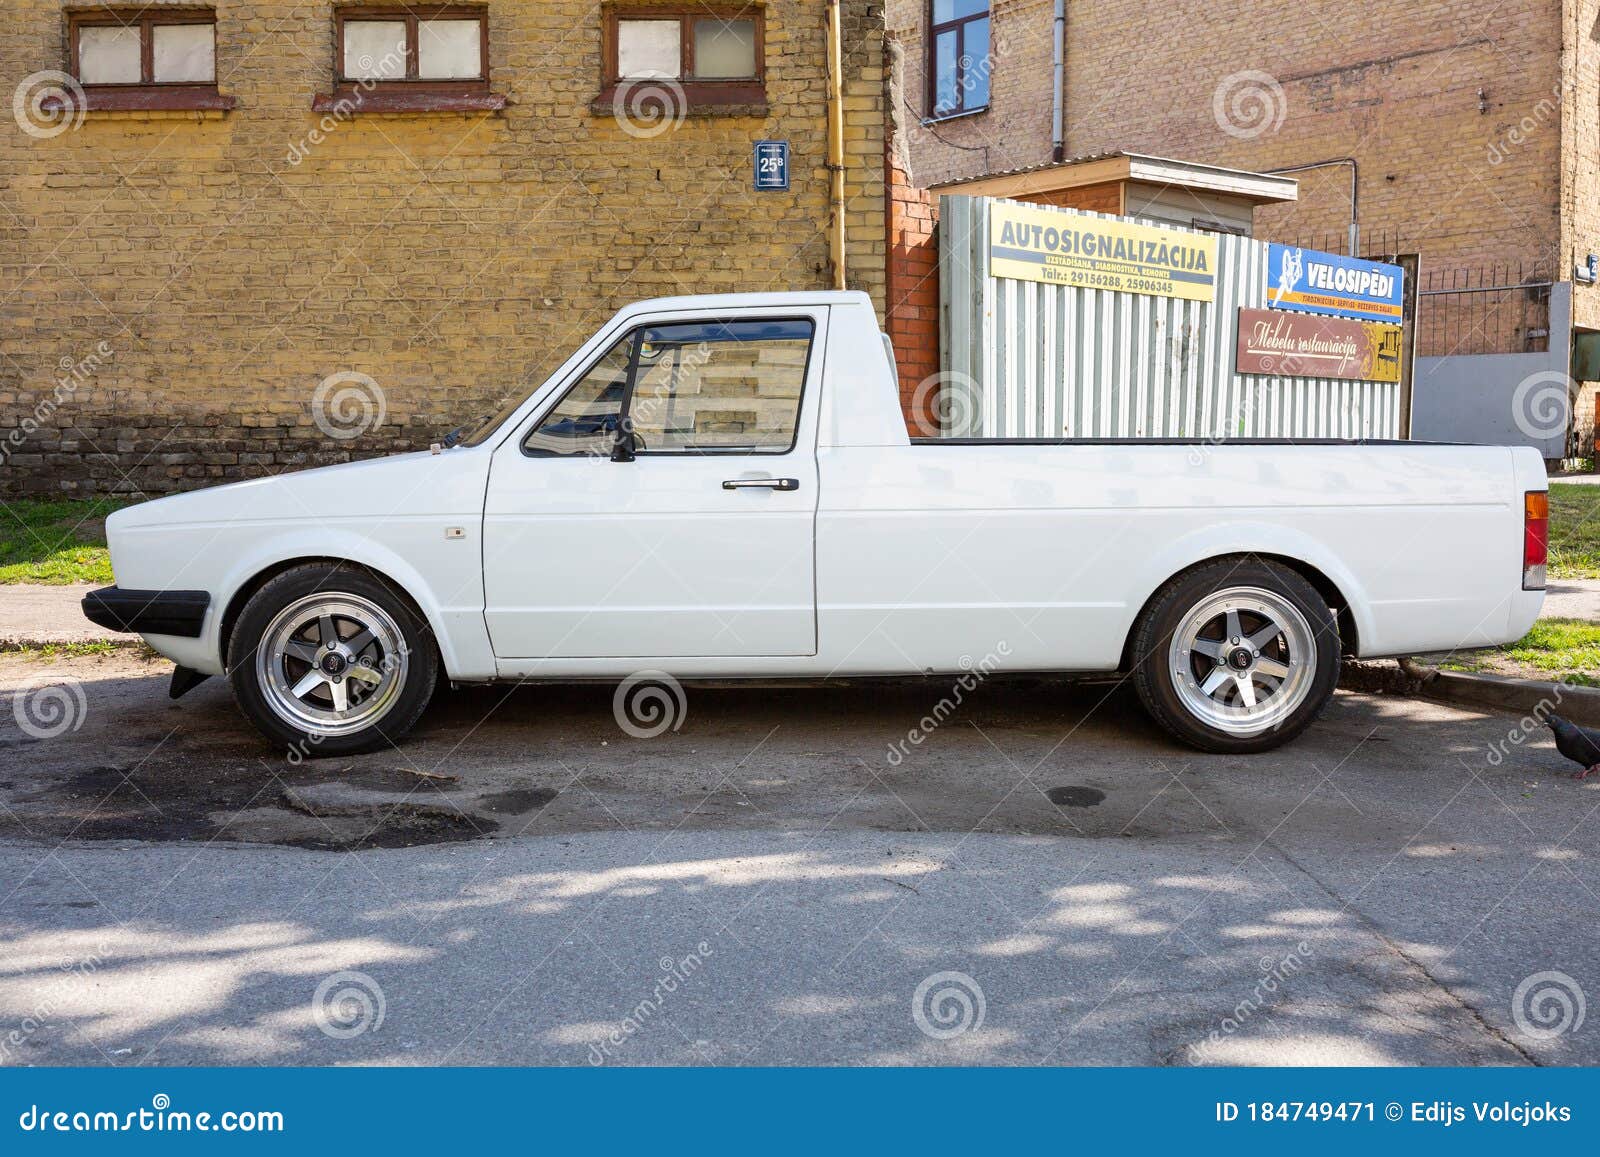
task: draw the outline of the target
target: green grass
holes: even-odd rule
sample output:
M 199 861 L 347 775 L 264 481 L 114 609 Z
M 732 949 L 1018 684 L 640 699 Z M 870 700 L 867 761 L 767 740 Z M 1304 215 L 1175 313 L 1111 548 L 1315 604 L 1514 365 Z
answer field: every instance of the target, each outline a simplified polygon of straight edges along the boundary
M 1600 486 L 1552 483 L 1550 487 L 1550 576 L 1558 578 L 1600 578 Z
M 1545 619 L 1537 622 L 1529 633 L 1516 643 L 1461 655 L 1441 666 L 1451 670 L 1482 671 L 1532 678 L 1561 679 L 1588 686 L 1600 686 L 1600 623 L 1568 619 Z
M 124 500 L 104 498 L 92 500 L 0 500 L 0 584 L 32 583 L 57 585 L 81 582 L 106 584 L 112 582 L 112 572 L 104 535 L 104 517 L 128 503 Z
M 127 652 L 150 658 L 160 658 L 159 654 L 140 640 L 117 640 L 33 644 L 19 644 L 0 641 L 0 654 L 12 654 L 27 659 L 50 661 L 59 659 L 103 656 Z

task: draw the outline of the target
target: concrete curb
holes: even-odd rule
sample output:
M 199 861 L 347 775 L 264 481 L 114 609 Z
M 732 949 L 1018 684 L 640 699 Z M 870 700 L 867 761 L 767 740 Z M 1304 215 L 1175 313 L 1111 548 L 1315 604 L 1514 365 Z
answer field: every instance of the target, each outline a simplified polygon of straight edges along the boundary
M 1526 680 L 1490 674 L 1441 671 L 1422 686 L 1421 696 L 1438 701 L 1480 707 L 1540 718 L 1554 712 L 1576 723 L 1594 726 L 1600 725 L 1600 689 L 1551 681 Z
M 1491 674 L 1442 671 L 1412 665 L 1410 671 L 1394 666 L 1346 662 L 1339 685 L 1348 689 L 1376 693 L 1406 695 L 1475 709 L 1542 718 L 1553 712 L 1578 723 L 1600 727 L 1600 689 L 1544 680 L 1529 680 Z

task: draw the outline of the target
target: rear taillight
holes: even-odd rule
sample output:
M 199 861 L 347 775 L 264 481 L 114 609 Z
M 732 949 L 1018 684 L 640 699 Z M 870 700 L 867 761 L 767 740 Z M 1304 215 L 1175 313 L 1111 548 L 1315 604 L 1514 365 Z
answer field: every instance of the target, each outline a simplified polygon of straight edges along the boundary
M 1525 493 L 1523 590 L 1543 590 L 1546 586 L 1549 534 L 1548 492 L 1535 491 Z

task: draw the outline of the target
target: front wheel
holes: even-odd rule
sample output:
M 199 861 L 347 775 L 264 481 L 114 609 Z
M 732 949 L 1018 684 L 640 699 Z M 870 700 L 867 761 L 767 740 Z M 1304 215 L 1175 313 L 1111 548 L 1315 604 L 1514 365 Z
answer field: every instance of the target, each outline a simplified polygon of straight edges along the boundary
M 412 605 L 377 575 L 347 566 L 310 564 L 293 568 L 267 582 L 245 605 L 231 634 L 228 659 L 229 675 L 240 708 L 272 742 L 306 756 L 351 754 L 388 747 L 410 730 L 428 703 L 437 679 L 438 656 L 428 626 Z
M 1296 737 L 1314 721 L 1330 701 L 1339 676 L 1340 646 L 1336 616 L 1319 594 L 1299 573 L 1273 563 L 1247 559 L 1218 561 L 1176 577 L 1156 594 L 1136 627 L 1134 642 L 1134 681 L 1143 704 L 1155 721 L 1176 737 L 1206 752 L 1246 753 L 1270 750 Z

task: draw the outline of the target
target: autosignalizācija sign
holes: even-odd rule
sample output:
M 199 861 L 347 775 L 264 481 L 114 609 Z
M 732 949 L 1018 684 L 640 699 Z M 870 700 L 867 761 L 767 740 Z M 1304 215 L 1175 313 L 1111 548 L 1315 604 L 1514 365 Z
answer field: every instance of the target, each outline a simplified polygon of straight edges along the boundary
M 1169 297 L 1205 302 L 1216 300 L 1217 241 L 1211 237 L 1004 201 L 994 201 L 990 214 L 990 271 L 993 276 L 1058 285 Z

